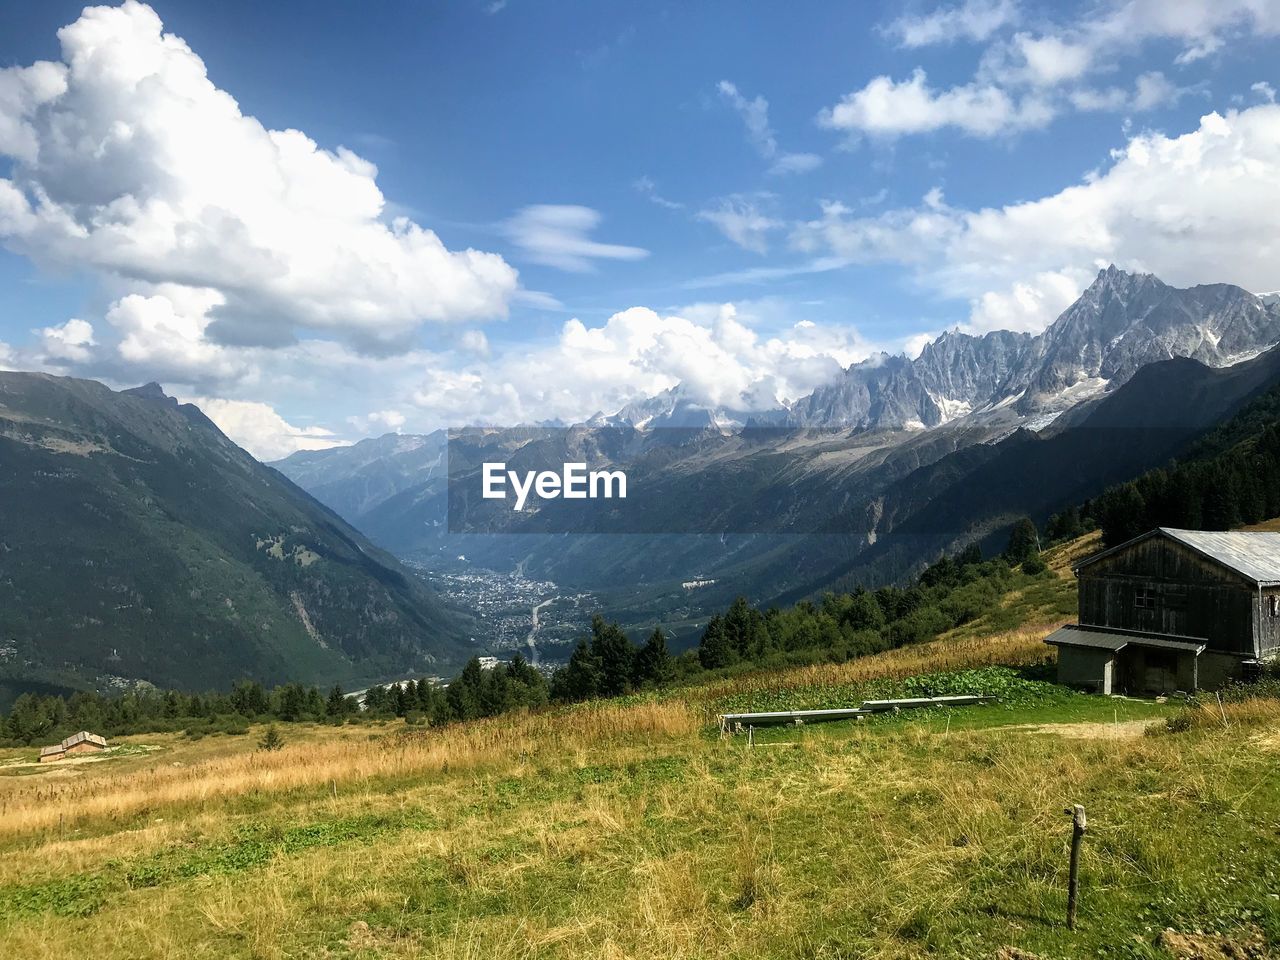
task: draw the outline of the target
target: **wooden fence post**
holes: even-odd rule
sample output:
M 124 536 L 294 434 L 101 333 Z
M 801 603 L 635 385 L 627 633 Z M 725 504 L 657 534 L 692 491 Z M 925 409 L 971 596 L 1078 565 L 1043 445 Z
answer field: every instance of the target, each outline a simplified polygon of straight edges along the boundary
M 1074 931 L 1076 922 L 1078 891 L 1078 875 L 1080 851 L 1083 838 L 1087 828 L 1085 809 L 1082 805 L 1074 805 L 1074 807 L 1065 809 L 1065 813 L 1072 816 L 1073 821 L 1069 868 L 1067 920 L 1067 928 Z

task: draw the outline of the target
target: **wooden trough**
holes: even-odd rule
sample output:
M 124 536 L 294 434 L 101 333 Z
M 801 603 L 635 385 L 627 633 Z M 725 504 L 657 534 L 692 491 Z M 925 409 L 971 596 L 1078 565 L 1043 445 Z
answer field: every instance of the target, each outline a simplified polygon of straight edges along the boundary
M 955 707 L 976 705 L 996 699 L 992 696 L 972 694 L 863 701 L 858 708 L 846 708 L 723 714 L 719 716 L 721 734 L 736 732 L 748 726 L 788 723 L 800 725 L 805 723 L 849 719 L 880 713 L 909 709 L 940 706 Z

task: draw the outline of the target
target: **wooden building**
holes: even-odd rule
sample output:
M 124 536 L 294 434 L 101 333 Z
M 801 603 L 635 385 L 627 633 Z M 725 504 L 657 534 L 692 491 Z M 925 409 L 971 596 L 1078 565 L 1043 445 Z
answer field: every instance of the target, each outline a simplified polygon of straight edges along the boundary
M 1229 680 L 1250 675 L 1262 662 L 1275 659 L 1280 645 L 1280 533 L 1216 532 L 1160 528 L 1082 560 L 1073 568 L 1078 582 L 1078 623 L 1063 627 L 1045 639 L 1058 648 L 1058 676 L 1061 683 L 1087 687 L 1102 693 L 1150 694 L 1216 688 Z
M 106 739 L 101 736 L 85 731 L 81 731 L 67 738 L 60 743 L 42 748 L 38 762 L 49 762 L 59 760 L 66 756 L 89 753 L 95 753 L 107 749 L 108 744 Z

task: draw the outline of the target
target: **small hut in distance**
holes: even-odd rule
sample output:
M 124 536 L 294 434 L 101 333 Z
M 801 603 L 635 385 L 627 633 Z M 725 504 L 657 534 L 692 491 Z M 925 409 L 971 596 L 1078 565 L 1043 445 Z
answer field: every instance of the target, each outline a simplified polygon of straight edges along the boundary
M 100 752 L 108 748 L 107 740 L 103 737 L 86 731 L 81 731 L 65 739 L 60 743 L 42 748 L 39 759 L 41 763 L 60 760 L 69 755 L 73 755 Z

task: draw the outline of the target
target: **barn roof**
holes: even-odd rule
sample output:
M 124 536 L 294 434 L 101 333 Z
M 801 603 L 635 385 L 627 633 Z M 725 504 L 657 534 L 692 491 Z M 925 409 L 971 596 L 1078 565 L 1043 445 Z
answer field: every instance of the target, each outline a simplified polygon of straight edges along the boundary
M 1280 585 L 1280 532 L 1209 531 L 1189 530 L 1160 527 L 1087 558 L 1074 566 L 1077 570 L 1097 560 L 1115 553 L 1131 545 L 1157 535 L 1164 535 L 1229 569 L 1258 585 Z
M 107 743 L 106 739 L 99 735 L 94 734 L 87 731 L 80 731 L 62 741 L 61 746 L 64 750 L 68 749 L 82 742 L 87 742 L 102 747 L 106 747 Z
M 1207 646 L 1205 639 L 1166 634 L 1134 631 L 1112 628 L 1099 628 L 1086 625 L 1070 624 L 1060 628 L 1045 638 L 1045 644 L 1100 649 L 1116 652 L 1130 646 L 1188 652 L 1198 656 Z

